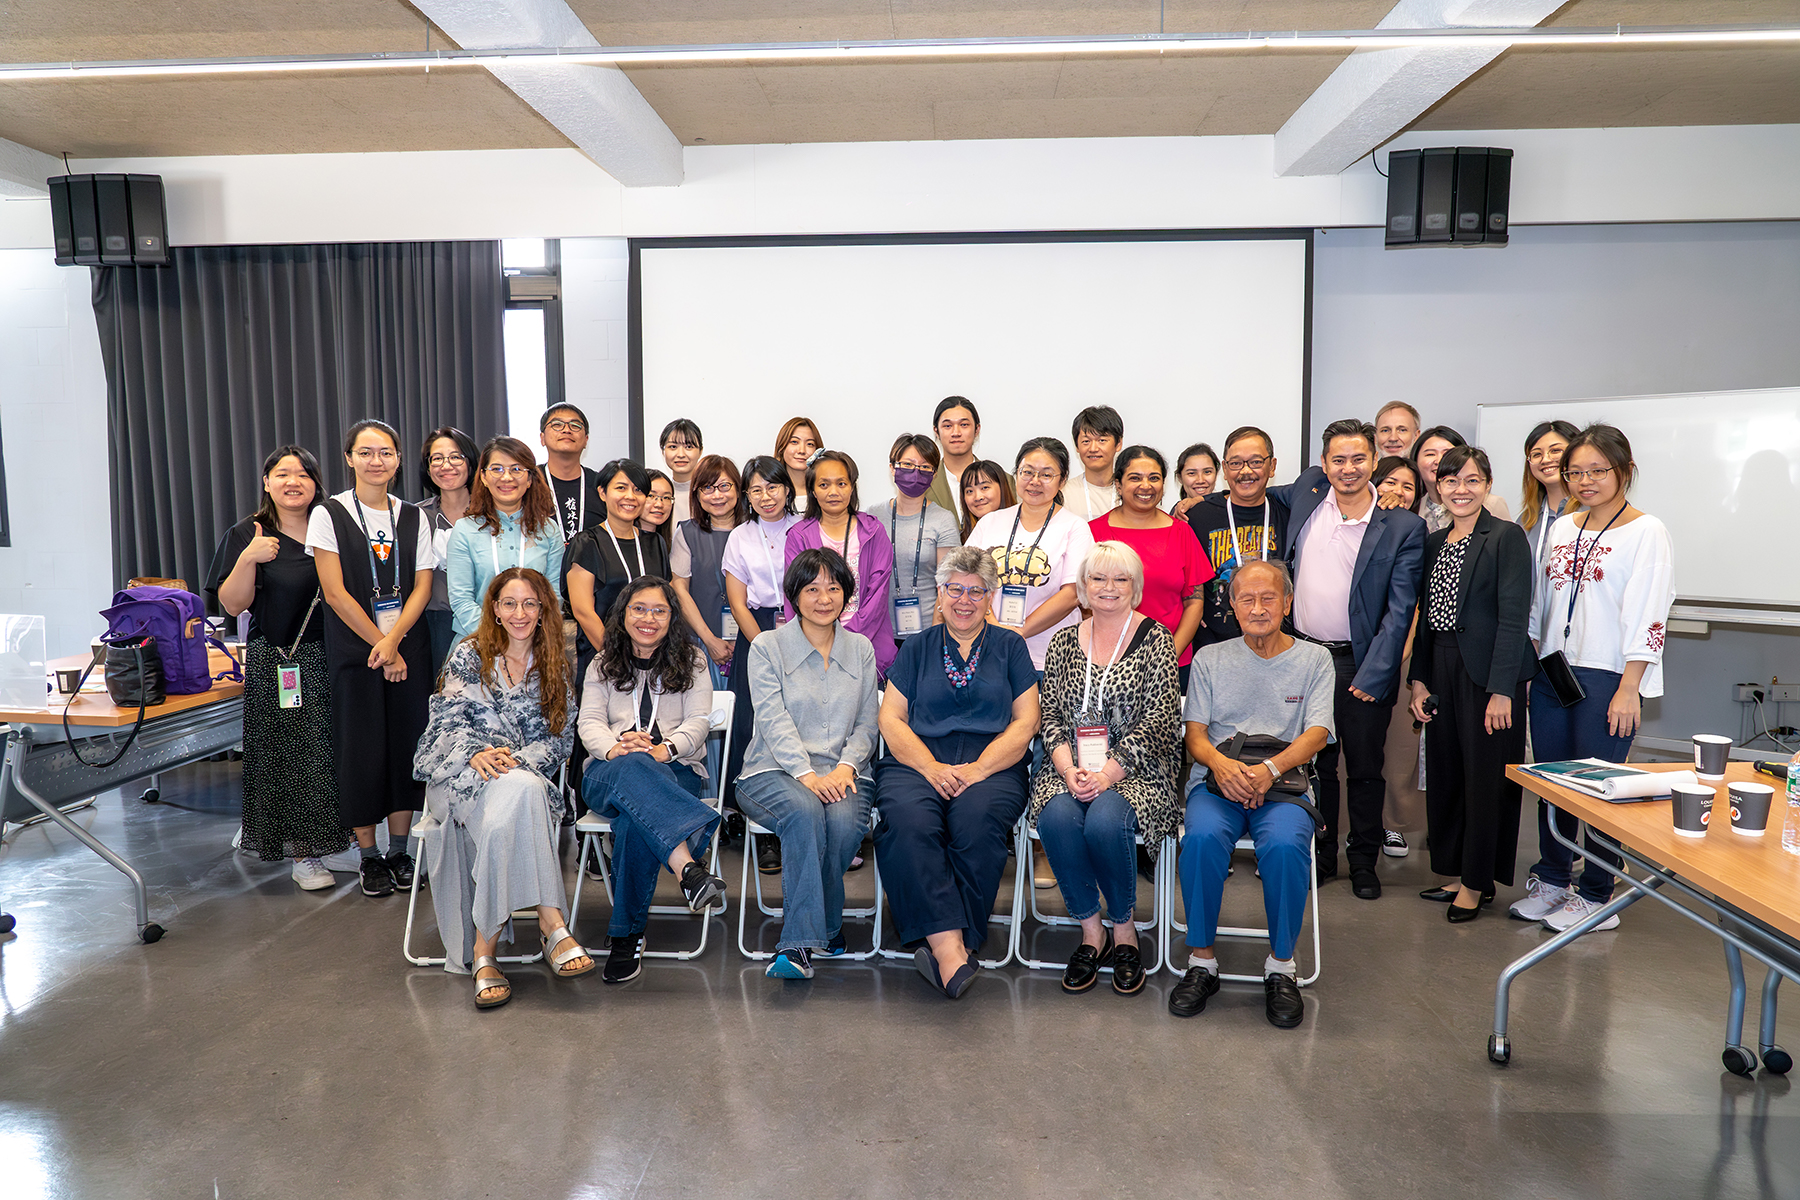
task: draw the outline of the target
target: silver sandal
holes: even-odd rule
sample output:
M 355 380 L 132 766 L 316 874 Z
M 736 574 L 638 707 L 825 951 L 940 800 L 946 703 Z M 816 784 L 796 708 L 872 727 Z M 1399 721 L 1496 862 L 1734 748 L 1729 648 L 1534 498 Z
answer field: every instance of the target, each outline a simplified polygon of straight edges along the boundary
M 498 972 L 500 968 L 497 957 L 490 955 L 476 957 L 473 966 L 476 1008 L 481 1009 L 494 1008 L 508 1003 L 512 997 L 512 986 L 502 973 L 499 979 L 482 979 L 479 975 L 480 970 L 491 967 Z M 482 993 L 497 988 L 505 988 L 504 993 L 496 998 L 482 999 Z
M 553 952 L 553 948 L 565 939 L 575 940 L 564 925 L 541 934 L 541 939 L 544 957 L 555 975 L 562 978 L 576 978 L 597 969 L 598 964 L 590 953 L 577 942 L 573 947 L 558 954 Z M 587 957 L 590 963 L 587 967 L 575 970 L 563 970 L 566 964 L 580 957 Z

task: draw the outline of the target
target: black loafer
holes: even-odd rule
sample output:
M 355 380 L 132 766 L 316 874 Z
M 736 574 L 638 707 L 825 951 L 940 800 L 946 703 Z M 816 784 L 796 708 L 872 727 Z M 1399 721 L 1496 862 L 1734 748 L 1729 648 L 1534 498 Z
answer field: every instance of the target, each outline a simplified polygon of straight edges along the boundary
M 944 983 L 943 988 L 945 995 L 952 1000 L 959 999 L 968 989 L 978 976 L 980 969 L 979 961 L 972 957 L 953 973 L 949 980 Z
M 1292 976 L 1278 973 L 1266 975 L 1264 980 L 1267 1018 L 1271 1024 L 1279 1028 L 1294 1028 L 1301 1024 L 1304 1011 L 1303 1001 L 1296 980 Z
M 1168 1001 L 1168 1008 L 1172 1015 L 1185 1018 L 1195 1016 L 1204 1011 L 1208 999 L 1219 991 L 1220 981 L 1217 973 L 1198 966 L 1189 966 L 1179 983 L 1171 990 Z
M 1476 919 L 1481 911 L 1480 906 L 1469 908 L 1463 908 L 1451 903 L 1446 910 L 1447 919 L 1451 923 L 1464 923 Z
M 1115 952 L 1111 931 L 1107 929 L 1104 944 L 1097 949 L 1083 942 L 1070 957 L 1062 981 L 1062 989 L 1069 993 L 1083 993 L 1094 987 L 1098 980 L 1101 969 L 1109 963 Z
M 1419 894 L 1420 898 L 1433 902 L 1446 903 L 1452 902 L 1459 893 L 1459 888 L 1453 887 L 1435 887 L 1430 889 L 1422 890 Z M 1492 891 L 1482 892 L 1480 898 L 1480 905 L 1485 906 L 1492 903 L 1495 898 L 1496 893 Z
M 1144 986 L 1146 978 L 1139 947 L 1122 944 L 1113 951 L 1113 975 L 1112 985 L 1115 992 L 1121 995 L 1137 994 Z
M 1353 867 L 1350 872 L 1353 894 L 1360 899 L 1371 900 L 1380 898 L 1382 890 L 1380 880 L 1374 869 L 1369 867 Z

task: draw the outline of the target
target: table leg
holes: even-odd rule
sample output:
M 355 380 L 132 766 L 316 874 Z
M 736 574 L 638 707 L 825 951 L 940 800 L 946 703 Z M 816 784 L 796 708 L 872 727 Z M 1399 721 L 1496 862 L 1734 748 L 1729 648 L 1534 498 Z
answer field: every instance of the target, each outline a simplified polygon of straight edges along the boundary
M 1779 971 L 1771 969 L 1767 974 L 1762 991 L 1761 1024 L 1759 1034 L 1759 1048 L 1765 1069 L 1772 1073 L 1785 1075 L 1792 1068 L 1793 1062 L 1791 1055 L 1774 1042 L 1777 1016 L 1777 992 L 1783 977 Z
M 1512 962 L 1501 973 L 1496 988 L 1494 1026 L 1488 1044 L 1488 1057 L 1494 1064 L 1505 1065 L 1510 1059 L 1510 1040 L 1508 1035 L 1510 988 L 1519 975 L 1586 933 L 1595 926 L 1632 905 L 1649 892 L 1661 886 L 1660 880 L 1641 885 L 1645 891 L 1630 890 L 1596 911 L 1580 922 Z
M 1723 942 L 1730 986 L 1726 1029 L 1725 1048 L 1722 1054 L 1723 1065 L 1732 1073 L 1747 1076 L 1753 1073 L 1757 1064 L 1757 1058 L 1741 1045 L 1742 1029 L 1747 989 L 1740 950 L 1730 942 Z

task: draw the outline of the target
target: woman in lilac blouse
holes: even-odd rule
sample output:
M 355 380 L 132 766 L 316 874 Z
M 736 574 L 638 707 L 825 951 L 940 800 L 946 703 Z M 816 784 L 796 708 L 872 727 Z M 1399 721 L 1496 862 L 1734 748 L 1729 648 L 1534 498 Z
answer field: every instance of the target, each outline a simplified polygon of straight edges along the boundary
M 853 458 L 839 450 L 820 450 L 811 457 L 806 468 L 807 514 L 787 535 L 784 567 L 806 549 L 821 548 L 835 550 L 846 560 L 856 581 L 855 594 L 841 617 L 841 628 L 867 637 L 875 648 L 878 671 L 883 678 L 897 651 L 886 590 L 894 568 L 894 551 L 886 530 L 878 518 L 859 512 L 857 489 L 858 470 Z M 794 611 L 788 606 L 785 618 L 791 619 Z

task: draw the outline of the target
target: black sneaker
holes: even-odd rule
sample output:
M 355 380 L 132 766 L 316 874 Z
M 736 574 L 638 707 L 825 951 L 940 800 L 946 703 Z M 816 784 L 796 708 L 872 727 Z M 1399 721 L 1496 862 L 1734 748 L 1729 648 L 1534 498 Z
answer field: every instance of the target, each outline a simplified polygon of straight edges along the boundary
M 616 937 L 612 939 L 610 951 L 602 972 L 603 981 L 608 984 L 621 984 L 637 977 L 642 969 L 643 933 Z
M 757 868 L 759 873 L 767 875 L 777 875 L 781 873 L 782 867 L 781 845 L 778 839 L 770 834 L 758 837 Z
M 1170 992 L 1168 1006 L 1170 1012 L 1177 1017 L 1190 1017 L 1200 1014 L 1204 1009 L 1208 1000 L 1220 990 L 1219 974 L 1199 966 L 1189 966 L 1182 979 Z
M 414 885 L 416 869 L 415 859 L 404 850 L 388 854 L 384 860 L 396 888 L 401 891 L 410 891 Z
M 1301 1024 L 1304 1010 L 1303 1001 L 1296 981 L 1293 976 L 1281 973 L 1273 973 L 1265 976 L 1266 1015 L 1270 1023 L 1279 1028 L 1294 1028 Z
M 724 880 L 711 874 L 697 861 L 691 861 L 684 866 L 681 874 L 680 886 L 691 912 L 699 913 L 708 908 L 713 900 L 723 895 L 725 888 Z
M 820 957 L 838 957 L 847 954 L 847 942 L 844 934 L 841 930 L 832 935 L 826 948 L 813 951 L 814 955 Z
M 364 895 L 372 897 L 382 897 L 392 894 L 395 890 L 395 883 L 387 860 L 379 856 L 366 856 L 361 859 L 360 869 L 361 889 Z

